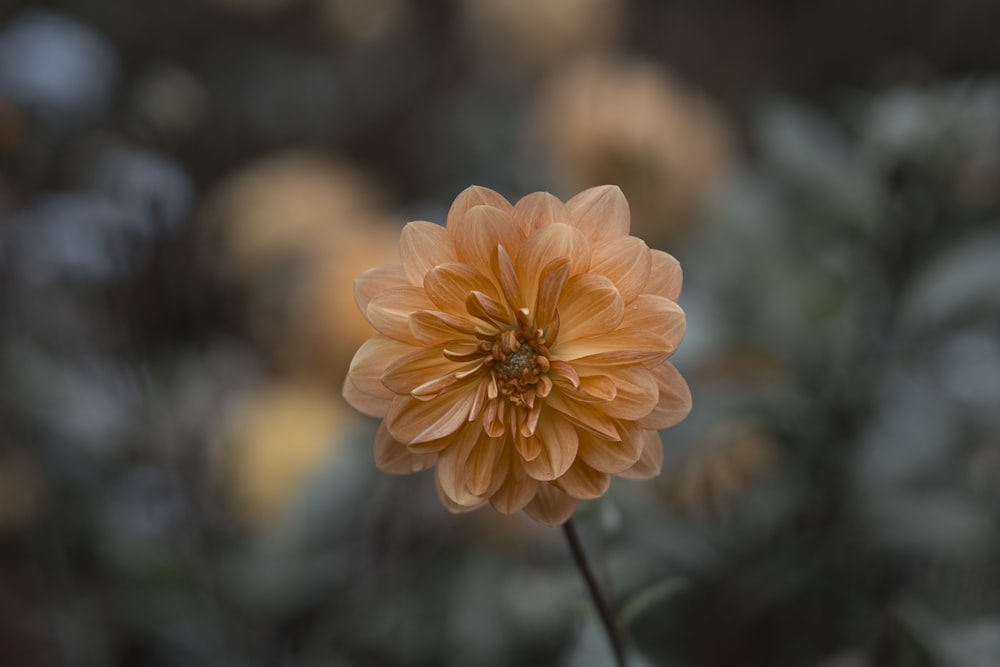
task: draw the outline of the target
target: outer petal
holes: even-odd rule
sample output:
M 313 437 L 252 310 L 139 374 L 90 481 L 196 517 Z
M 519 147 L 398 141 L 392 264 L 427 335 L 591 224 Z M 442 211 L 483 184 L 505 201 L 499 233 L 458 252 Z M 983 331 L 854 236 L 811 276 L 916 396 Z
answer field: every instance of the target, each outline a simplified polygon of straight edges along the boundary
M 393 437 L 407 444 L 414 444 L 443 438 L 452 434 L 467 421 L 467 417 L 476 396 L 476 383 L 468 383 L 428 401 L 424 401 L 406 396 L 398 396 L 393 399 L 386 419 L 387 426 Z
M 628 235 L 630 224 L 629 207 L 624 195 L 618 186 L 606 185 L 588 189 L 575 196 L 567 202 L 567 207 L 573 217 L 576 227 L 580 229 L 593 244 L 610 239 Z
M 399 359 L 420 350 L 422 348 L 381 335 L 377 335 L 364 342 L 354 355 L 348 373 L 348 377 L 358 391 L 385 400 L 393 399 L 394 394 L 383 385 L 382 378 L 387 368 Z
M 454 226 L 460 222 L 471 208 L 481 205 L 488 205 L 510 213 L 512 205 L 500 194 L 488 188 L 480 186 L 470 186 L 459 194 L 451 205 L 447 217 L 446 227 L 451 231 Z
M 636 420 L 644 417 L 654 410 L 658 403 L 658 391 L 656 378 L 650 370 L 638 364 L 610 366 L 575 364 L 583 379 L 597 372 L 606 373 L 608 377 L 615 388 L 615 394 L 609 401 L 595 404 L 595 408 L 616 419 Z
M 397 264 L 386 264 L 365 271 L 355 280 L 354 289 L 354 295 L 355 301 L 361 313 L 365 313 L 370 302 L 373 298 L 390 290 L 406 286 L 410 284 L 401 265 Z
M 473 267 L 467 264 L 456 263 L 438 266 L 426 274 L 423 284 L 428 297 L 440 309 L 451 314 L 463 316 L 467 314 L 466 301 L 470 293 L 478 291 L 486 294 L 494 299 L 499 299 L 499 293 L 491 281 Z
M 568 396 L 560 389 L 553 389 L 550 395 L 545 398 L 546 405 L 559 412 L 567 419 L 575 425 L 592 434 L 587 440 L 596 438 L 602 441 L 614 441 L 619 439 L 620 435 L 615 421 L 604 413 L 594 408 L 593 404 L 584 404 Z M 581 443 L 582 447 L 584 434 L 580 433 Z
M 342 394 L 349 405 L 363 414 L 373 417 L 382 418 L 387 414 L 390 403 L 390 399 L 377 397 L 360 391 L 352 381 L 350 377 L 346 377 L 343 385 Z
M 591 467 L 598 471 L 613 474 L 617 474 L 633 466 L 640 457 L 642 452 L 643 442 L 642 430 L 630 423 L 624 422 L 617 425 L 622 438 L 618 442 L 606 440 L 589 433 L 580 432 L 580 438 L 578 458 Z
M 504 455 L 509 458 L 509 467 L 507 475 L 503 482 L 490 498 L 491 505 L 498 511 L 505 514 L 510 514 L 522 510 L 535 496 L 539 488 L 539 482 L 528 475 L 522 466 L 512 447 L 507 447 Z
M 638 480 L 650 479 L 660 474 L 663 462 L 663 447 L 661 437 L 657 431 L 648 430 L 643 432 L 643 447 L 641 456 L 634 466 L 618 474 L 624 478 Z
M 610 474 L 603 472 L 597 471 L 579 459 L 567 470 L 567 472 L 554 483 L 569 495 L 579 500 L 592 499 L 602 496 L 608 490 L 610 483 Z
M 406 224 L 402 229 L 400 241 L 400 257 L 406 276 L 413 285 L 422 285 L 426 273 L 437 266 L 458 261 L 449 232 L 442 226 L 427 221 L 414 221 Z
M 658 403 L 651 413 L 637 422 L 640 427 L 650 429 L 662 429 L 670 427 L 682 421 L 689 413 L 692 407 L 692 398 L 687 383 L 674 366 L 668 362 L 663 362 L 651 371 L 657 383 L 658 393 Z
M 458 505 L 465 506 L 482 504 L 485 499 L 481 496 L 470 492 L 467 485 L 466 463 L 482 432 L 478 425 L 468 424 L 455 433 L 450 445 L 439 452 L 436 471 L 436 477 L 439 488 L 448 498 Z
M 438 497 L 443 506 L 450 512 L 454 514 L 468 513 L 484 506 L 489 501 L 484 498 L 479 500 L 477 503 L 466 506 L 457 503 L 448 497 L 443 490 L 440 483 L 435 475 L 436 488 Z
M 681 293 L 683 278 L 682 270 L 680 264 L 672 255 L 657 249 L 651 249 L 651 269 L 648 281 L 642 292 L 662 296 L 677 302 Z
M 419 341 L 410 330 L 409 318 L 412 313 L 422 310 L 435 310 L 434 305 L 421 287 L 409 286 L 390 290 L 372 299 L 366 308 L 365 316 L 371 325 L 382 334 L 400 341 L 419 345 Z
M 431 467 L 439 456 L 432 453 L 414 454 L 402 443 L 392 438 L 383 422 L 376 432 L 374 448 L 375 463 L 380 470 L 393 474 L 410 474 Z
M 605 243 L 597 243 L 592 246 L 592 258 L 590 271 L 607 276 L 617 287 L 625 302 L 629 303 L 645 290 L 649 280 L 652 261 L 650 250 L 642 240 L 635 237 L 628 236 L 613 239 Z
M 492 276 L 492 259 L 498 245 L 505 245 L 508 249 L 521 243 L 520 231 L 511 220 L 511 213 L 490 206 L 476 206 L 468 211 L 453 228 L 452 233 L 459 261 L 470 265 L 485 276 Z
M 514 205 L 514 219 L 524 230 L 526 236 L 539 229 L 550 224 L 556 223 L 568 225 L 572 223 L 569 211 L 564 203 L 552 195 L 546 192 L 537 192 L 525 196 Z
M 660 363 L 674 352 L 682 339 L 686 325 L 684 312 L 676 303 L 663 297 L 645 294 L 638 297 L 626 308 L 619 327 L 611 334 L 604 336 L 594 336 L 577 338 L 561 336 L 553 351 L 564 359 L 590 363 L 616 364 L 621 363 Z
M 525 508 L 525 512 L 535 520 L 550 526 L 557 526 L 566 522 L 574 514 L 578 501 L 551 484 L 542 483 L 539 487 L 537 495 Z
M 452 377 L 471 366 L 469 363 L 461 363 L 453 361 L 444 356 L 444 346 L 422 349 L 398 359 L 387 368 L 383 376 L 383 384 L 391 391 L 397 394 L 408 394 L 420 386 L 443 377 Z M 462 380 L 470 383 L 474 378 L 468 377 Z
M 521 461 L 525 471 L 532 477 L 541 481 L 551 481 L 563 475 L 576 458 L 579 439 L 576 428 L 559 414 L 551 410 L 544 410 L 539 420 L 535 437 L 541 444 L 541 453 L 530 461 Z

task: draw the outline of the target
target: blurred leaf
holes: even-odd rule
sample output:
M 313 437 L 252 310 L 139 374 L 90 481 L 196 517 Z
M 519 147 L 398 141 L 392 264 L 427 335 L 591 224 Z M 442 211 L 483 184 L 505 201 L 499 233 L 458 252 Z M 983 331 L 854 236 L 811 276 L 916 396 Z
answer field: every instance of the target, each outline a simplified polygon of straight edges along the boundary
M 634 594 L 622 604 L 619 614 L 619 624 L 623 629 L 628 627 L 654 606 L 666 600 L 687 588 L 687 581 L 680 577 L 671 577 L 657 582 Z

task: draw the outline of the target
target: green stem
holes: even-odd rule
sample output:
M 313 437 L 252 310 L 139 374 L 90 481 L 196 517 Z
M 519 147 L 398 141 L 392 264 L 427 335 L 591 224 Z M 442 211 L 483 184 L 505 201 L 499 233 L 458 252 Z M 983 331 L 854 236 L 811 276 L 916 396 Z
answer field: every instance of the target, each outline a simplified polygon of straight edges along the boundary
M 562 526 L 575 563 L 583 578 L 593 601 L 598 611 L 610 644 L 614 653 L 618 667 L 626 667 L 624 647 L 616 620 L 614 611 L 602 593 L 595 577 L 587 561 L 577 532 L 572 520 L 567 520 Z

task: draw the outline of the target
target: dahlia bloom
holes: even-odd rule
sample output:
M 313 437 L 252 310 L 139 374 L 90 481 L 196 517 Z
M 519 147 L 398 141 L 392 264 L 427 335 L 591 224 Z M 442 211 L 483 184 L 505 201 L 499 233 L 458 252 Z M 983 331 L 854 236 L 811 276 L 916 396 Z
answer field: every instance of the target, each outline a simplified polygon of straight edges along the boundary
M 375 439 L 375 461 L 381 470 L 404 475 L 434 466 L 440 500 L 451 512 L 463 512 L 489 504 L 502 513 L 523 511 L 544 524 L 559 525 L 571 516 L 579 500 L 596 498 L 607 492 L 612 474 L 637 480 L 658 475 L 663 460 L 662 444 L 657 430 L 679 423 L 690 410 L 691 398 L 685 381 L 668 361 L 685 332 L 685 315 L 677 303 L 683 276 L 675 258 L 629 235 L 629 208 L 621 191 L 612 185 L 588 189 L 564 203 L 546 192 L 527 195 L 513 206 L 495 191 L 473 186 L 461 193 L 450 208 L 445 227 L 424 221 L 409 222 L 401 233 L 400 262 L 365 271 L 355 282 L 356 302 L 378 334 L 364 343 L 354 356 L 344 388 L 345 398 L 360 412 L 383 419 Z

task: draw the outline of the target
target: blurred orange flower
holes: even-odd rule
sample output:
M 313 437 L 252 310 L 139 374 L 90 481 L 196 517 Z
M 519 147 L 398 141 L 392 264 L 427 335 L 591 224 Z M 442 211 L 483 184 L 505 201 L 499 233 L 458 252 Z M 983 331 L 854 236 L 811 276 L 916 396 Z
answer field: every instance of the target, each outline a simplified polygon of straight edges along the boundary
M 402 475 L 435 466 L 439 496 L 449 511 L 463 512 L 489 504 L 505 515 L 523 510 L 540 522 L 555 526 L 570 518 L 578 501 L 604 495 L 614 474 L 641 480 L 659 474 L 663 453 L 658 430 L 679 423 L 690 411 L 691 397 L 685 381 L 668 361 L 685 332 L 685 315 L 677 303 L 683 277 L 677 260 L 629 235 L 629 206 L 617 186 L 603 186 L 584 191 L 565 203 L 546 193 L 529 194 L 513 206 L 495 191 L 473 186 L 459 195 L 448 213 L 446 227 L 423 221 L 409 222 L 402 231 L 399 264 L 383 265 L 363 273 L 354 284 L 357 303 L 378 334 L 364 343 L 354 356 L 344 389 L 345 398 L 361 412 L 384 419 L 376 435 L 375 458 L 379 469 Z

